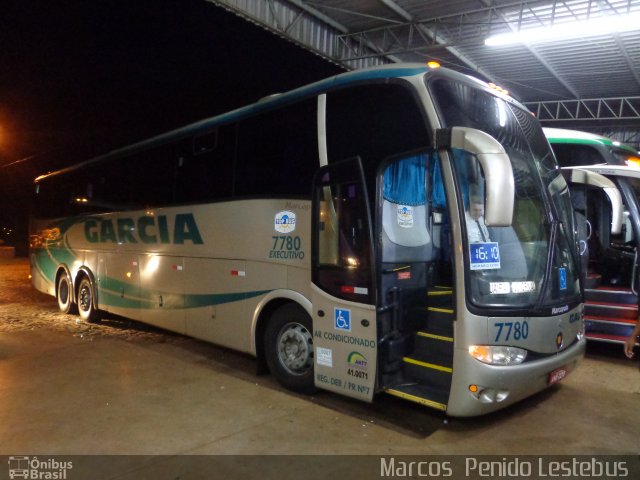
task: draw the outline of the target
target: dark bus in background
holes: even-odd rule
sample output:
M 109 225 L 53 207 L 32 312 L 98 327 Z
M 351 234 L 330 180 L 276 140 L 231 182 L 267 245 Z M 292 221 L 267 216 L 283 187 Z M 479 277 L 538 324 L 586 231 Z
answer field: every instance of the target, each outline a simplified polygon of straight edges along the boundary
M 581 252 L 587 266 L 585 286 L 585 326 L 587 339 L 601 342 L 623 343 L 638 321 L 638 308 L 640 227 L 640 157 L 637 150 L 632 147 L 602 136 L 580 131 L 549 128 L 545 128 L 544 132 L 570 185 L 576 216 L 584 219 L 584 237 Z M 618 190 L 622 205 L 621 225 L 616 229 L 618 207 L 611 195 L 612 187 Z M 590 182 L 581 180 L 594 175 L 606 177 L 613 185 L 608 185 L 603 181 Z

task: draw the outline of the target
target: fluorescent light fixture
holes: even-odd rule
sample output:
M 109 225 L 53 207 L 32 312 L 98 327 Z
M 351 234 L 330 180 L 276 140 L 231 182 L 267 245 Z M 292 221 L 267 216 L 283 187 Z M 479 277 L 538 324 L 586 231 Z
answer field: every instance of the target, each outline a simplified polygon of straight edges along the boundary
M 518 43 L 536 43 L 554 41 L 572 38 L 579 38 L 625 32 L 640 29 L 640 14 L 636 13 L 628 15 L 618 16 L 614 15 L 586 20 L 558 24 L 548 27 L 540 27 L 491 36 L 485 40 L 485 45 L 494 46 L 500 46 Z

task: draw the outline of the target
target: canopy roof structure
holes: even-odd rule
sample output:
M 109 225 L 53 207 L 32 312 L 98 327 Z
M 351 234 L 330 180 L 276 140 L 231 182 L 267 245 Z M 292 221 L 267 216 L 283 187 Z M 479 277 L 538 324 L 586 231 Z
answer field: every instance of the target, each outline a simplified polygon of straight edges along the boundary
M 640 144 L 640 0 L 428 0 L 209 0 L 348 69 L 357 69 L 386 63 L 438 61 L 441 65 L 474 75 L 507 89 L 513 97 L 524 103 L 547 125 L 596 131 L 629 143 Z M 487 45 L 487 38 L 515 32 L 524 36 L 523 41 L 507 45 Z M 556 34 L 556 39 L 545 38 L 550 31 Z

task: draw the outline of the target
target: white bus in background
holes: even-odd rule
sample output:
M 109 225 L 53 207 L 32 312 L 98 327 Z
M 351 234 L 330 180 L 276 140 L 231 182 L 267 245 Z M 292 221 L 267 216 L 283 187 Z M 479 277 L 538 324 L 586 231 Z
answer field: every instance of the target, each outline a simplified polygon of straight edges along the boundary
M 589 340 L 622 344 L 636 325 L 638 317 L 638 292 L 640 272 L 638 254 L 640 243 L 640 157 L 636 149 L 599 135 L 572 130 L 545 128 L 545 133 L 570 185 L 574 207 L 579 218 L 584 218 L 585 226 L 586 248 L 582 249 L 588 265 L 584 292 L 585 300 L 585 322 L 586 336 Z M 582 180 L 589 178 L 600 178 L 592 182 Z M 615 193 L 620 200 L 616 202 Z
M 31 225 L 31 262 L 34 287 L 55 296 L 62 311 L 78 310 L 82 318 L 95 322 L 102 312 L 111 312 L 255 355 L 283 386 L 306 393 L 319 388 L 367 401 L 382 391 L 457 416 L 480 415 L 510 405 L 563 379 L 584 355 L 581 295 L 572 210 L 567 187 L 536 119 L 516 101 L 474 78 L 443 69 L 414 64 L 400 64 L 339 75 L 194 124 L 42 177 L 35 180 L 35 207 Z M 468 243 L 465 215 L 472 194 L 482 199 L 490 237 L 479 243 Z

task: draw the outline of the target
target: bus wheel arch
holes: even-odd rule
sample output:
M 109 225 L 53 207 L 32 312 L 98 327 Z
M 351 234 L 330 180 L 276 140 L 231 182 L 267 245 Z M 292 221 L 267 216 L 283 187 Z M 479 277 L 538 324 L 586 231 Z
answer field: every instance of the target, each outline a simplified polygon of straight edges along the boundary
M 74 294 L 73 281 L 70 273 L 66 267 L 61 266 L 56 273 L 55 286 L 55 294 L 59 309 L 62 313 L 69 314 L 75 314 L 77 310 L 76 298 Z
M 296 302 L 286 300 L 269 306 L 268 318 L 259 325 L 262 341 L 262 355 L 271 373 L 282 386 L 294 391 L 310 394 L 316 391 L 314 380 L 314 356 L 312 319 L 306 310 Z
M 100 320 L 99 312 L 97 308 L 97 298 L 94 278 L 90 271 L 85 270 L 81 270 L 78 275 L 76 281 L 76 294 L 78 313 L 81 318 L 86 322 L 95 323 Z
M 279 298 L 277 299 L 272 299 L 262 306 L 261 307 L 256 323 L 254 335 L 256 356 L 257 360 L 257 374 L 259 375 L 269 373 L 269 368 L 266 359 L 264 338 L 266 327 L 274 311 L 287 302 L 286 299 Z

